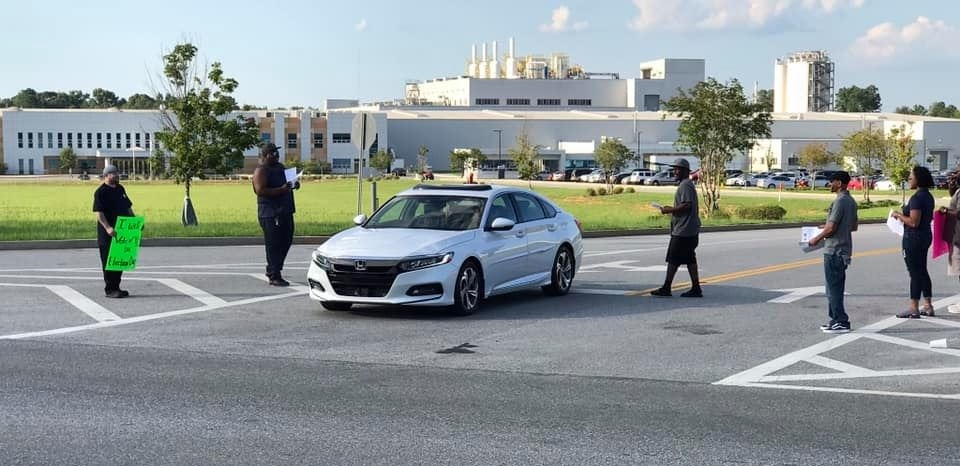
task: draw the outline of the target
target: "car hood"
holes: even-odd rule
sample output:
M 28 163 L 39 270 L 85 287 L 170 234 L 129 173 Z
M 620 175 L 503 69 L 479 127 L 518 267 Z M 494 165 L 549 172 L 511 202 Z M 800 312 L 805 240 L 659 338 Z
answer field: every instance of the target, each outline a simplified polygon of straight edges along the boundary
M 457 245 L 475 239 L 477 230 L 459 231 L 450 231 L 396 228 L 370 229 L 355 227 L 335 235 L 318 247 L 317 251 L 328 257 L 360 257 L 374 259 L 398 259 L 407 257 L 442 253 Z

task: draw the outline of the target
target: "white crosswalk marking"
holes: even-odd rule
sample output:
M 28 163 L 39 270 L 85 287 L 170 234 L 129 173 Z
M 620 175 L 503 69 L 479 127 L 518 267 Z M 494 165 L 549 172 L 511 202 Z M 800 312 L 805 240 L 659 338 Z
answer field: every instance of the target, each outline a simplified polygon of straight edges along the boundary
M 99 322 L 104 322 L 120 320 L 121 318 L 92 300 L 68 286 L 62 285 L 46 285 L 47 288 L 80 310 Z
M 157 279 L 157 281 L 175 290 L 193 298 L 202 303 L 208 305 L 221 305 L 228 302 L 205 291 L 195 287 L 176 279 Z

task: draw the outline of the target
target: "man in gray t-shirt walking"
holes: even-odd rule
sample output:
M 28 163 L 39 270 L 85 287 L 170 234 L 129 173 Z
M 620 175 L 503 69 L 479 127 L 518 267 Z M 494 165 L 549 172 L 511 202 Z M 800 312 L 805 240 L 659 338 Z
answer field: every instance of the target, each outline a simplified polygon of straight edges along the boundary
M 686 265 L 691 281 L 691 289 L 681 294 L 682 297 L 703 297 L 700 285 L 698 267 L 695 251 L 698 245 L 699 235 L 701 222 L 699 217 L 698 200 L 695 184 L 690 178 L 690 163 L 685 159 L 679 158 L 671 166 L 679 183 L 675 196 L 674 206 L 661 206 L 661 214 L 671 214 L 671 236 L 666 257 L 666 261 L 668 265 L 665 280 L 662 287 L 650 293 L 654 296 L 672 296 L 671 286 L 675 275 L 680 265 Z
M 836 198 L 830 205 L 828 217 L 822 232 L 809 241 L 809 246 L 815 247 L 823 240 L 824 269 L 830 321 L 819 328 L 826 333 L 848 333 L 851 329 L 849 319 L 844 308 L 844 295 L 846 270 L 850 263 L 852 255 L 852 232 L 858 229 L 857 205 L 847 189 L 850 177 L 846 171 L 839 171 L 832 176 L 830 182 L 831 191 L 836 193 Z

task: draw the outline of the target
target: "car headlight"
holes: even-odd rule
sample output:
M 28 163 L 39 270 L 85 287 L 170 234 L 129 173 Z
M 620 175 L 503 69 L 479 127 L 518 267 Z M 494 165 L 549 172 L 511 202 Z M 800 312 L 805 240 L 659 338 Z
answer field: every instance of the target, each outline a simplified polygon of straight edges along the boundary
M 316 252 L 313 252 L 313 262 L 320 268 L 324 270 L 331 270 L 331 264 L 328 258 Z
M 453 260 L 454 252 L 450 252 L 440 255 L 420 257 L 403 261 L 398 264 L 398 269 L 402 272 L 413 271 L 445 264 L 449 263 Z

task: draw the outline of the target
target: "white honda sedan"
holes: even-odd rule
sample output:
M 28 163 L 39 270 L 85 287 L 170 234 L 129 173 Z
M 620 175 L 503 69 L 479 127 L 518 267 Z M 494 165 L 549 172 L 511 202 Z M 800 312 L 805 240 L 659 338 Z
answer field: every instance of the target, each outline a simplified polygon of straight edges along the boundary
M 582 234 L 579 222 L 552 202 L 532 192 L 512 187 L 484 185 L 418 185 L 393 197 L 369 218 L 361 215 L 354 219 L 356 226 L 336 234 L 316 249 L 307 275 L 311 298 L 319 302 L 326 310 L 347 311 L 354 303 L 387 305 L 449 306 L 460 316 L 474 313 L 486 297 L 538 286 L 548 295 L 563 295 L 569 291 L 582 257 Z

